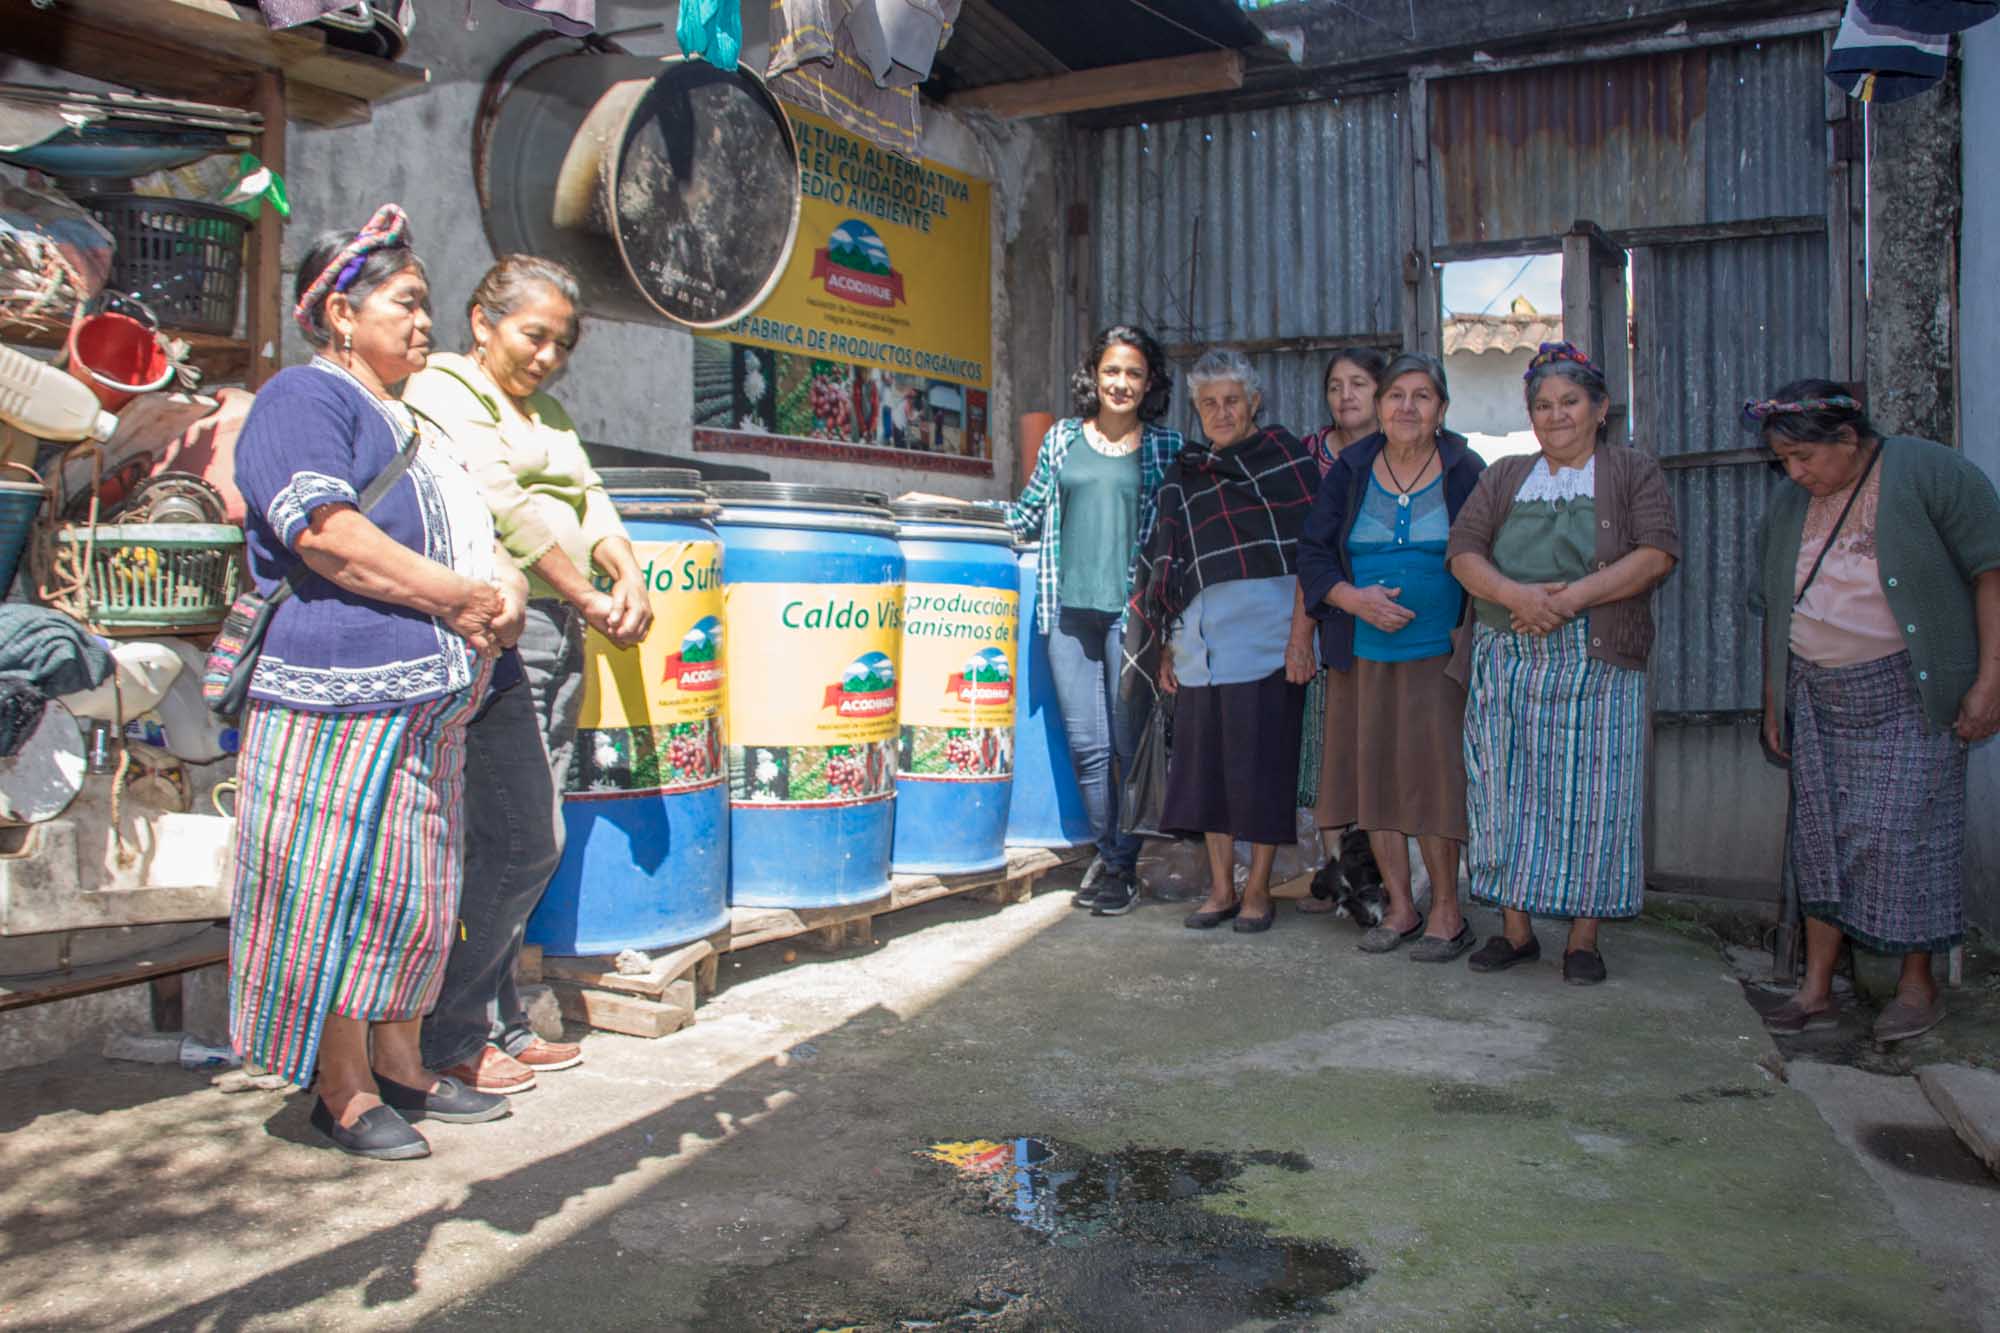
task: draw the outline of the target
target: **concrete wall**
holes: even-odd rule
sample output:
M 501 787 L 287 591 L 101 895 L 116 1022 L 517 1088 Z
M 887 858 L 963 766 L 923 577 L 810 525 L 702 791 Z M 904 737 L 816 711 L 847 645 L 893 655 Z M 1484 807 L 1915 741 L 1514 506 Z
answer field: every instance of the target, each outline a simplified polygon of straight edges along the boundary
M 1530 348 L 1513 351 L 1459 352 L 1446 357 L 1446 372 L 1451 394 L 1448 423 L 1451 428 L 1464 434 L 1508 435 L 1529 428 L 1522 392 L 1522 377 L 1534 352 Z
M 317 232 L 328 227 L 357 225 L 379 201 L 395 200 L 407 208 L 434 286 L 442 347 L 457 348 L 470 342 L 461 310 L 467 295 L 493 258 L 481 222 L 470 170 L 470 132 L 483 83 L 508 48 L 544 27 L 540 19 L 479 0 L 473 7 L 477 27 L 464 27 L 465 5 L 427 5 L 405 59 L 431 69 L 430 88 L 376 107 L 370 125 L 337 129 L 293 128 L 286 175 L 295 209 L 286 244 L 287 290 L 299 255 Z M 704 456 L 765 469 L 778 479 L 985 496 L 1010 490 L 1017 407 L 1012 355 L 1046 347 L 1060 281 L 1062 208 L 1056 206 L 1057 183 L 1065 179 L 1063 139 L 1050 131 L 926 109 L 924 157 L 995 183 L 992 253 L 995 373 L 990 413 L 994 472 L 991 480 L 891 468 L 724 454 Z M 588 439 L 644 452 L 690 453 L 692 338 L 676 328 L 599 320 L 590 325 L 572 366 L 555 390 Z M 637 55 L 671 54 L 676 10 L 673 4 L 599 3 L 600 31 L 658 22 L 665 31 L 619 39 Z M 761 71 L 765 56 L 762 6 L 745 5 L 745 64 Z M 1047 366 L 1031 365 L 1028 401 L 1045 401 Z M 288 331 L 283 357 L 289 365 L 310 353 L 295 331 Z M 1022 270 L 1020 281 L 1010 281 L 1009 265 Z
M 1995 298 L 2000 292 L 2000 141 L 1991 131 L 2000 124 L 2000 23 L 1989 23 L 1966 33 L 1963 44 L 1962 121 L 1969 131 L 1962 147 L 1963 208 L 1959 266 L 1958 341 L 1960 445 L 1969 457 L 2000 483 L 2000 307 Z M 1991 816 L 2000 806 L 2000 741 L 1986 743 L 1971 752 L 1969 913 L 1986 931 L 2000 933 L 2000 823 Z

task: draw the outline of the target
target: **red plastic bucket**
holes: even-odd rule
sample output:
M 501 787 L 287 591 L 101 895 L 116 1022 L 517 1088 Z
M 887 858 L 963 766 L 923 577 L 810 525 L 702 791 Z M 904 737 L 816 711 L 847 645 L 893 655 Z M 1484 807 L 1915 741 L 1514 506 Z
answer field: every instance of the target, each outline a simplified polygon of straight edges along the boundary
M 138 394 L 160 390 L 173 379 L 174 367 L 150 326 L 126 314 L 103 312 L 80 319 L 72 327 L 68 344 L 70 374 L 88 384 L 106 411 L 116 412 Z

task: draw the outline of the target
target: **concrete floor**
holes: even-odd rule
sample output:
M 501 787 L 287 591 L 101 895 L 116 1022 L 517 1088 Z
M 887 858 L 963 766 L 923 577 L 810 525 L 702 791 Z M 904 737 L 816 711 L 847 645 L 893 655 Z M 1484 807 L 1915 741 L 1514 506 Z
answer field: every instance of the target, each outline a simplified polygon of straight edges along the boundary
M 1053 886 L 1025 906 L 939 902 L 878 921 L 876 948 L 828 956 L 770 946 L 724 959 L 722 992 L 693 1029 L 656 1043 L 592 1034 L 581 1069 L 548 1076 L 496 1125 L 429 1127 L 437 1154 L 422 1164 L 365 1164 L 316 1146 L 305 1097 L 215 1092 L 199 1074 L 83 1058 L 0 1075 L 0 1328 L 372 1328 L 798 1330 L 865 1328 L 1097 1329 L 1978 1328 L 1996 1309 L 1976 1257 L 2000 1252 L 2000 1187 L 1912 1144 L 1920 1113 L 1896 1100 L 1825 1119 L 1814 1105 L 1857 1071 L 1780 1082 L 1782 1063 L 1715 947 L 1647 924 L 1606 931 L 1610 983 L 1593 991 L 1560 984 L 1556 928 L 1544 927 L 1545 962 L 1495 978 L 1357 954 L 1351 925 L 1284 912 L 1271 934 L 1188 933 L 1176 908 L 1150 905 L 1124 920 L 1090 920 Z M 1216 1189 L 1052 1236 L 988 1206 L 997 1196 L 919 1154 L 931 1143 L 1030 1135 L 1079 1158 L 1137 1147 L 1237 1153 Z M 1284 1239 L 1318 1242 L 1366 1275 L 1319 1305 L 1271 1302 L 1294 1279 Z M 1950 1236 L 1927 1233 L 1900 1190 L 1946 1189 Z

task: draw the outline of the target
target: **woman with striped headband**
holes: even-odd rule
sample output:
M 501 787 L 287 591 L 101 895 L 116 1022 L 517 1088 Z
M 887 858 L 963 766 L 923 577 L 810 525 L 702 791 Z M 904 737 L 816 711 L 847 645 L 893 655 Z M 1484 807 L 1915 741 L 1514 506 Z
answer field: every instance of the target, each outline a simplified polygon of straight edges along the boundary
M 2000 498 L 1986 476 L 1955 449 L 1916 438 L 1880 438 L 1859 401 L 1831 381 L 1802 379 L 1745 408 L 1745 416 L 1791 479 L 1770 498 L 1760 543 L 1762 567 L 1749 604 L 1764 620 L 1764 742 L 1775 760 L 1789 763 L 1794 813 L 1790 860 L 1806 922 L 1806 971 L 1799 991 L 1764 1019 L 1774 1031 L 1799 1032 L 1838 1024 L 1830 983 L 1843 939 L 1903 957 L 1899 990 L 1872 1026 L 1876 1041 L 1906 1040 L 1932 1028 L 1945 1016 L 1930 958 L 1963 939 L 1967 747 L 2000 731 Z
M 427 1156 L 430 1149 L 408 1119 L 479 1121 L 506 1115 L 506 1100 L 430 1074 L 422 1064 L 418 1024 L 436 999 L 459 910 L 464 730 L 496 682 L 495 658 L 520 635 L 527 583 L 496 547 L 493 523 L 476 484 L 397 398 L 404 379 L 424 366 L 431 341 L 427 283 L 400 209 L 388 204 L 361 231 L 323 234 L 301 261 L 295 319 L 317 353 L 309 364 L 280 370 L 257 394 L 235 452 L 251 575 L 264 596 L 291 582 L 262 643 L 242 721 L 230 960 L 232 1042 L 245 1058 L 302 1086 L 318 1080 L 311 1124 L 344 1151 L 384 1160 Z M 393 478 L 377 497 L 370 485 L 384 473 Z
M 1607 976 L 1598 941 L 1600 922 L 1637 915 L 1644 894 L 1643 802 L 1648 721 L 1645 699 L 1646 663 L 1654 635 L 1650 594 L 1676 567 L 1680 548 L 1671 496 L 1659 464 L 1636 449 L 1604 443 L 1610 402 L 1603 373 L 1567 342 L 1543 344 L 1525 376 L 1525 397 L 1540 453 L 1499 460 L 1488 469 L 1452 526 L 1446 563 L 1476 603 L 1464 738 L 1470 838 L 1467 855 L 1473 898 L 1500 908 L 1504 927 L 1467 960 L 1474 971 L 1495 972 L 1540 958 L 1534 915 L 1568 920 L 1561 974 L 1572 985 L 1596 984 Z

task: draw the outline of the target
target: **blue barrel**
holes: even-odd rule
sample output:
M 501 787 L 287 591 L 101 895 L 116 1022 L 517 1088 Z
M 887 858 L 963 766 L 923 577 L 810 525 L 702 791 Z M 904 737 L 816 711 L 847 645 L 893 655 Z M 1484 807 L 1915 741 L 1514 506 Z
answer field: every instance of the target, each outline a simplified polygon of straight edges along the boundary
M 894 504 L 905 567 L 901 663 L 900 732 L 893 866 L 896 872 L 941 874 L 990 870 L 1006 865 L 1005 837 L 1012 792 L 1019 599 L 1011 530 L 998 512 L 977 506 L 937 503 Z
M 621 650 L 594 630 L 586 630 L 579 728 L 563 785 L 564 857 L 526 931 L 526 939 L 554 955 L 592 955 L 670 947 L 707 936 L 727 924 L 728 796 L 723 737 L 722 547 L 710 520 L 714 510 L 693 471 L 653 468 L 640 484 L 612 491 L 648 583 L 655 623 L 643 643 Z
M 895 804 L 904 562 L 885 497 L 869 492 L 771 482 L 718 482 L 708 489 L 722 507 L 716 526 L 724 541 L 725 625 L 731 652 L 727 686 L 731 861 L 728 899 L 733 906 L 800 908 L 832 907 L 873 900 L 889 893 Z
M 1032 542 L 1017 548 L 1020 615 L 1020 660 L 1013 795 L 1004 839 L 1008 846 L 1058 848 L 1089 844 L 1094 838 L 1074 769 L 1047 654 L 1047 640 L 1036 627 L 1038 553 Z

